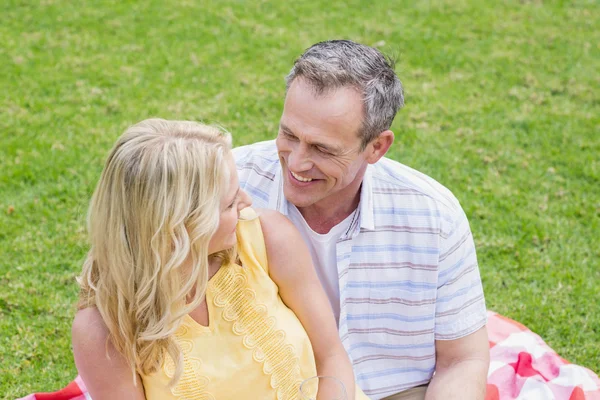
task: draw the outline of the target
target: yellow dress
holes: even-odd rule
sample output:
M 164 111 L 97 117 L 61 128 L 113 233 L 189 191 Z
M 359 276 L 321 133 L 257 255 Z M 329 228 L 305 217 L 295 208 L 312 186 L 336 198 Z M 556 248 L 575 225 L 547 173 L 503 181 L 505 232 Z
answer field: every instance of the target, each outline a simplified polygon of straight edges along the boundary
M 167 387 L 176 367 L 168 355 L 160 370 L 142 378 L 147 400 L 179 399 L 184 400 L 269 399 L 299 399 L 299 385 L 305 379 L 316 375 L 315 359 L 309 339 L 298 318 L 283 302 L 278 293 L 278 288 L 269 276 L 265 244 L 259 220 L 252 209 L 245 209 L 237 228 L 238 250 L 242 266 L 232 263 L 221 267 L 208 283 L 206 298 L 209 315 L 209 326 L 202 326 L 187 315 L 174 336 L 183 353 L 184 368 L 181 380 L 172 388 Z M 368 399 L 358 388 L 356 399 Z

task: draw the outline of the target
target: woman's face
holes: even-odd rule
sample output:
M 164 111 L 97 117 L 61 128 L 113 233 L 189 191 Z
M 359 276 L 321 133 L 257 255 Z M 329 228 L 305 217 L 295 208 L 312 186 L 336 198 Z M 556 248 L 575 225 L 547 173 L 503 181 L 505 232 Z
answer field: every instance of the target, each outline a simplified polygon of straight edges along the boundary
M 236 228 L 240 212 L 244 208 L 249 207 L 252 203 L 251 197 L 239 187 L 239 183 L 237 171 L 233 157 L 230 153 L 227 157 L 227 163 L 230 170 L 230 181 L 225 183 L 228 187 L 220 202 L 220 219 L 218 228 L 209 243 L 209 254 L 213 254 L 217 252 L 231 248 L 236 244 Z

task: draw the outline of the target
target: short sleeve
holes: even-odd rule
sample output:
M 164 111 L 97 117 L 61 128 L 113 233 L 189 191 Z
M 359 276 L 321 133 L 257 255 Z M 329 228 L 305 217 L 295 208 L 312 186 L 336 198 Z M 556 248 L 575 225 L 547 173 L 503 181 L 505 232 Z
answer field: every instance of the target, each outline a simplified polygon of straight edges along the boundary
M 438 270 L 438 284 L 436 304 L 435 327 L 435 340 L 454 340 L 468 335 L 476 331 L 485 325 L 487 321 L 487 315 L 483 290 L 474 243 L 468 220 L 460 208 L 452 225 L 448 223 L 448 229 L 442 229 L 440 235 L 441 244 L 440 248 Z

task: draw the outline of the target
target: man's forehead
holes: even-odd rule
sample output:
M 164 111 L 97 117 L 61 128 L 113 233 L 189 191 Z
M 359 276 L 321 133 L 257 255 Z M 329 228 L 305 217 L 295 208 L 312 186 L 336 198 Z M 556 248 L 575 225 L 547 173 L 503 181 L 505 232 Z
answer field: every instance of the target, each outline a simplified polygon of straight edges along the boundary
M 362 96 L 352 87 L 344 86 L 330 93 L 316 96 L 309 84 L 300 79 L 294 81 L 288 91 L 280 123 L 297 136 L 307 136 L 315 139 L 318 137 L 320 141 L 328 140 L 337 143 L 344 142 L 344 147 L 360 139 L 360 130 L 362 126 L 363 110 Z

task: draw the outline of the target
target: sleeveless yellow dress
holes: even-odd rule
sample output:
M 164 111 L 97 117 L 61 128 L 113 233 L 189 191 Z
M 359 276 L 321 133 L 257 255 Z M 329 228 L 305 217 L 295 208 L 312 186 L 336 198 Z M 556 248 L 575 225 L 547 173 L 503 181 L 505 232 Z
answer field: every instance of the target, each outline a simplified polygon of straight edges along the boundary
M 174 336 L 182 351 L 184 366 L 182 377 L 174 387 L 169 388 L 168 384 L 176 368 L 169 356 L 157 372 L 142 378 L 147 400 L 171 399 L 186 400 L 267 399 L 299 399 L 299 386 L 302 381 L 317 374 L 313 350 L 307 334 L 297 317 L 283 302 L 278 293 L 278 288 L 269 275 L 265 244 L 260 222 L 253 209 L 244 209 L 237 227 L 238 251 L 242 266 L 232 263 L 222 266 L 208 283 L 206 298 L 209 315 L 209 326 L 202 326 L 187 315 Z M 369 399 L 357 388 L 356 399 Z

